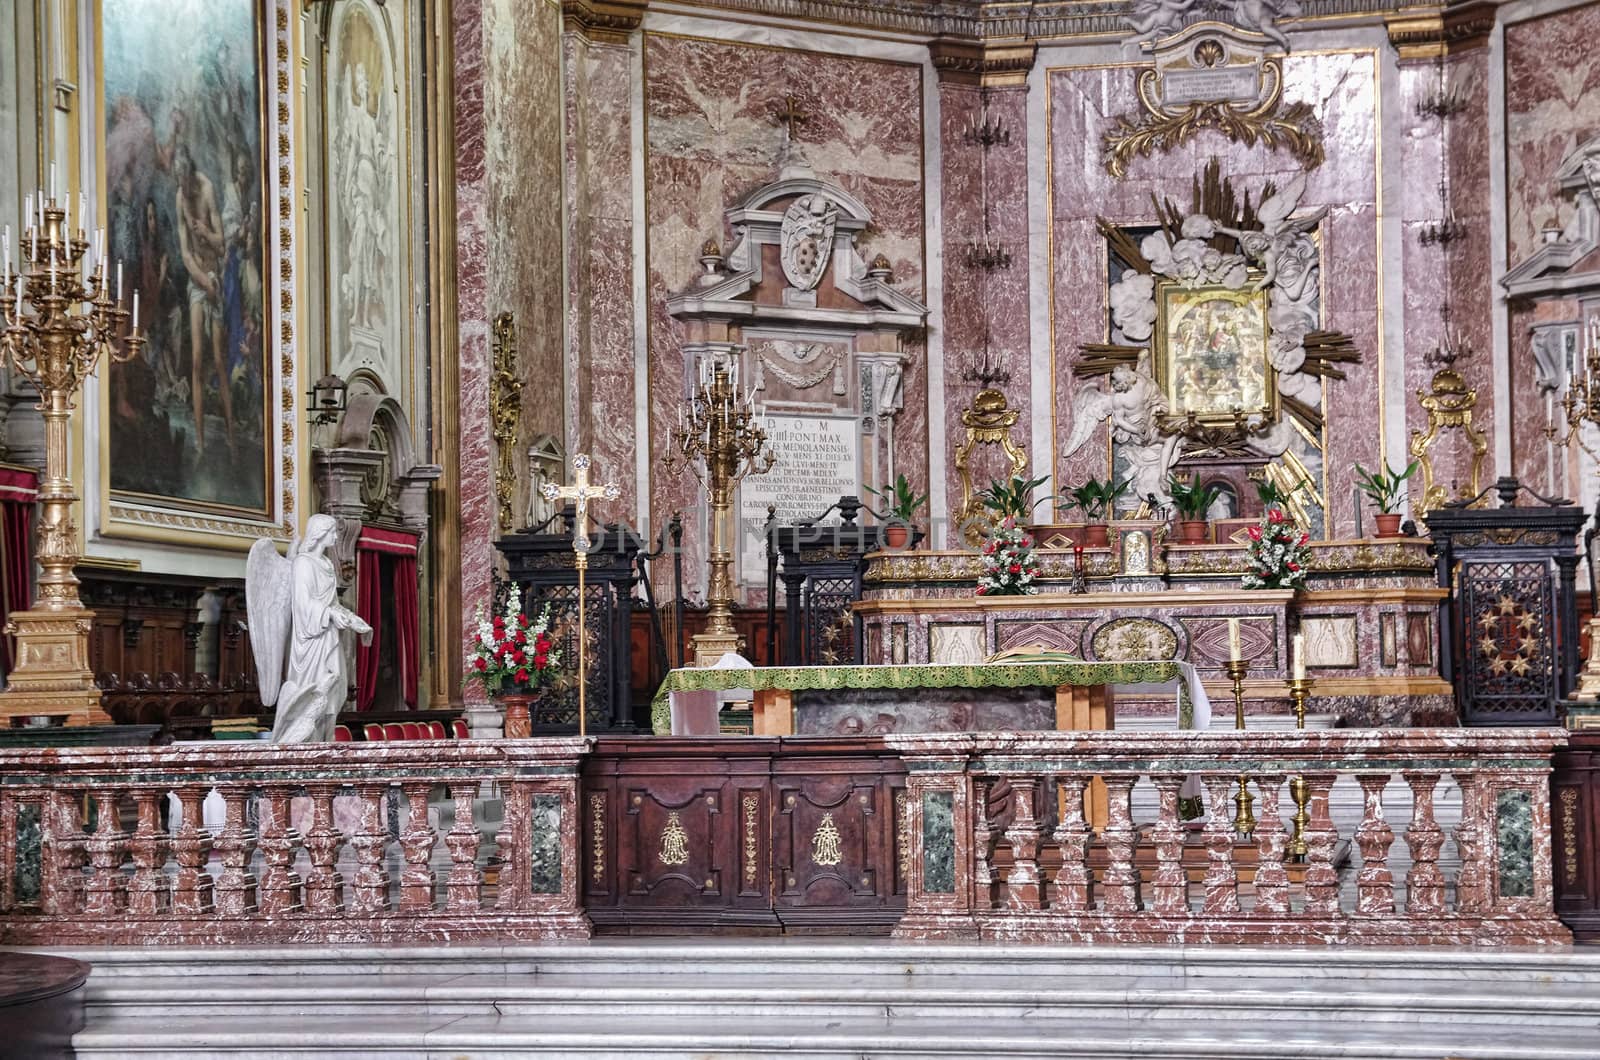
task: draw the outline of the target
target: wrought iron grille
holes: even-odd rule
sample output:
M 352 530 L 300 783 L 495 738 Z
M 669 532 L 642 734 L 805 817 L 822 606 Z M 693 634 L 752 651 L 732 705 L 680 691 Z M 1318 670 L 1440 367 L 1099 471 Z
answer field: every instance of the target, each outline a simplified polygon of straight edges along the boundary
M 1552 645 L 1555 580 L 1549 562 L 1463 562 L 1458 569 L 1457 586 L 1461 601 L 1463 643 L 1459 646 L 1472 694 L 1472 710 L 1483 720 L 1523 721 L 1546 716 L 1549 702 L 1558 695 Z

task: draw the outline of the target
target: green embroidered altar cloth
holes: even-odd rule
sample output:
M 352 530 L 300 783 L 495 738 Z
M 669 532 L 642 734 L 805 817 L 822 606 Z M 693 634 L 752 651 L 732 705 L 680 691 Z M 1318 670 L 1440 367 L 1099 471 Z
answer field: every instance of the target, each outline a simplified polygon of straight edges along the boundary
M 670 694 L 676 692 L 737 689 L 802 691 L 823 690 L 949 688 L 1012 688 L 1107 685 L 1125 688 L 1129 686 L 1171 686 L 1176 690 L 1180 728 L 1207 728 L 1210 720 L 1209 703 L 1192 664 L 1179 661 L 1092 662 L 1062 658 L 1049 661 L 998 662 L 975 665 L 870 665 L 775 667 L 712 669 L 683 668 L 670 671 L 652 701 L 652 731 L 659 736 L 671 734 Z

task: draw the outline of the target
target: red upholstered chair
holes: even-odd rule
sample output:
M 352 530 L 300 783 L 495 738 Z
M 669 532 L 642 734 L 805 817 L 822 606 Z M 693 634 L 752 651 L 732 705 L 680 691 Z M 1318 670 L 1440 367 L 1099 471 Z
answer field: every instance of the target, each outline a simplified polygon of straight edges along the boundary
M 392 741 L 403 741 L 406 737 L 403 727 L 400 723 L 385 723 L 383 727 L 386 739 Z
M 405 740 L 419 740 L 424 738 L 423 726 L 418 723 L 414 722 L 402 722 L 401 725 Z
M 368 741 L 382 741 L 386 739 L 386 735 L 383 726 L 375 723 L 369 723 L 364 725 L 363 729 L 364 737 Z
M 334 735 L 334 742 L 353 742 L 353 736 L 350 730 L 346 725 L 339 724 L 335 726 Z
M 452 720 L 451 728 L 456 739 L 469 739 L 469 733 L 468 727 L 464 719 L 458 718 Z
M 432 720 L 427 723 L 428 734 L 427 738 L 432 739 L 441 740 L 447 738 L 447 733 L 443 723 L 437 720 Z

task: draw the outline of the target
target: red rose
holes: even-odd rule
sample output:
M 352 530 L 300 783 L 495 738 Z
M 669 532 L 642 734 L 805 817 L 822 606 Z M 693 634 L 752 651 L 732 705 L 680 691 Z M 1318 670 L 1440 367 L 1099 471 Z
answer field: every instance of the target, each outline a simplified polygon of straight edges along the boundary
M 519 683 L 527 683 L 529 679 L 529 675 L 526 669 L 519 669 L 515 675 L 515 680 Z
M 500 615 L 495 615 L 492 620 L 492 626 L 497 633 L 504 629 L 504 620 Z
M 522 627 L 526 628 L 531 624 L 526 614 L 519 614 L 518 619 L 518 624 Z
M 474 664 L 476 669 L 481 672 L 487 670 L 487 661 L 481 657 L 476 659 Z
M 983 550 L 985 554 L 992 554 L 995 549 L 995 542 L 991 540 L 985 543 Z
M 1247 532 L 1250 539 L 1255 542 L 1260 542 L 1262 539 L 1262 530 L 1257 526 L 1250 526 Z
M 513 638 L 514 642 L 519 645 L 522 645 L 526 643 L 527 637 L 525 630 L 518 629 Z
M 987 592 L 987 588 L 981 585 L 977 587 L 976 592 L 977 595 L 985 595 Z
M 1008 569 L 1010 574 L 1019 574 L 1021 571 L 1021 564 L 1011 563 Z
M 1306 545 L 1309 541 L 1309 533 L 1302 533 L 1297 543 L 1302 546 Z
M 544 670 L 548 668 L 548 656 L 544 654 L 539 654 L 534 657 L 534 665 L 537 670 Z
M 1284 513 L 1278 508 L 1269 509 L 1268 517 L 1270 523 L 1277 524 L 1284 522 Z
M 1021 546 L 1024 548 L 1030 548 L 1033 543 L 1031 537 L 1024 535 L 1021 540 Z
M 1291 561 L 1287 563 L 1287 568 L 1291 571 L 1300 571 L 1300 565 L 1295 562 Z
M 535 648 L 539 651 L 548 651 L 551 643 L 550 638 L 545 634 L 541 633 L 535 639 Z

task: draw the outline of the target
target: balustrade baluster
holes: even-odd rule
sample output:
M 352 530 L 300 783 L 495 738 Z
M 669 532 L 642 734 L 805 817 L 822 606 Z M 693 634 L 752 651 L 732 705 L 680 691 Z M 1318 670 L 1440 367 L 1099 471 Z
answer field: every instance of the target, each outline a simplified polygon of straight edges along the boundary
M 334 826 L 333 801 L 340 787 L 335 784 L 311 784 L 306 787 L 312 806 L 312 820 L 303 840 L 310 862 L 303 888 L 306 912 L 329 915 L 339 911 L 343 901 L 343 878 L 336 868 L 340 851 L 344 844 L 344 837 Z
M 1074 911 L 1090 909 L 1092 900 L 1092 878 L 1088 865 L 1088 853 L 1092 836 L 1086 821 L 1084 797 L 1089 777 L 1069 775 L 1058 779 L 1063 805 L 1062 818 L 1055 831 L 1054 838 L 1061 851 L 1062 863 L 1057 873 L 1052 903 L 1052 908 Z
M 1109 858 L 1103 877 L 1102 909 L 1108 913 L 1130 914 L 1138 911 L 1140 875 L 1133 861 L 1137 838 L 1132 819 L 1131 795 L 1137 776 L 1108 776 L 1103 778 L 1107 793 L 1107 823 L 1101 835 Z
M 1038 783 L 1033 777 L 1017 776 L 1007 778 L 1011 791 L 1012 820 L 1004 835 L 1011 849 L 1013 861 L 1006 888 L 1006 907 L 1015 910 L 1036 910 L 1042 906 L 1042 891 L 1038 857 L 1042 828 L 1034 813 Z
M 302 880 L 292 868 L 296 850 L 302 837 L 290 824 L 291 788 L 271 787 L 263 793 L 260 803 L 260 833 L 258 843 L 263 856 L 264 865 L 259 887 L 261 913 L 268 916 L 300 912 Z
M 1288 840 L 1280 809 L 1280 794 L 1286 778 L 1284 774 L 1259 774 L 1253 777 L 1258 792 L 1255 836 L 1257 848 L 1257 867 L 1254 879 L 1255 898 L 1253 912 L 1259 915 L 1281 915 L 1289 912 L 1289 878 L 1283 862 Z
M 1338 838 L 1329 810 L 1330 792 L 1337 778 L 1335 774 L 1305 774 L 1303 778 L 1310 792 L 1308 799 L 1309 818 L 1303 837 L 1307 846 L 1305 879 L 1305 914 L 1319 916 L 1340 916 L 1339 879 L 1333 864 L 1334 851 Z
M 476 862 L 480 840 L 473 818 L 473 804 L 479 783 L 455 781 L 449 784 L 449 792 L 454 801 L 454 822 L 445 837 L 445 843 L 450 852 L 452 866 L 446 881 L 448 910 L 453 912 L 478 911 L 481 907 L 480 887 L 481 881 Z
M 172 880 L 171 905 L 174 914 L 195 916 L 210 913 L 213 909 L 213 879 L 205 869 L 211 847 L 211 836 L 203 827 L 203 802 L 207 792 L 203 787 L 185 786 L 177 790 L 179 822 L 177 830 L 172 834 L 169 845 L 177 868 Z
M 248 789 L 232 787 L 220 790 L 225 806 L 224 828 L 213 840 L 212 847 L 219 855 L 223 868 L 215 883 L 215 908 L 220 916 L 235 918 L 256 912 L 256 878 L 248 870 L 250 856 L 256 845 L 245 826 Z
M 1203 912 L 1208 915 L 1228 915 L 1240 912 L 1237 876 L 1233 861 L 1234 822 L 1227 808 L 1233 787 L 1233 778 L 1226 775 L 1208 775 L 1202 779 L 1208 795 L 1207 818 L 1204 832 L 1208 856 L 1208 866 L 1204 881 L 1205 890 Z
M 356 794 L 360 807 L 359 830 L 349 837 L 349 842 L 355 853 L 357 866 L 351 881 L 350 906 L 352 912 L 366 914 L 383 912 L 387 907 L 388 875 L 383 863 L 388 836 L 384 818 L 385 802 L 389 784 L 385 782 L 356 784 Z
M 973 782 L 974 825 L 973 832 L 974 867 L 973 880 L 974 908 L 987 911 L 995 906 L 997 885 L 993 867 L 993 855 L 995 847 L 995 835 L 988 812 L 988 800 L 993 785 L 987 780 L 980 777 Z
M 1456 779 L 1462 794 L 1461 819 L 1454 832 L 1460 863 L 1456 881 L 1456 913 L 1484 913 L 1490 909 L 1490 875 L 1487 863 L 1491 847 L 1488 838 L 1484 800 L 1486 788 L 1483 776 L 1475 773 L 1457 773 Z
M 1357 876 L 1357 912 L 1362 915 L 1385 915 L 1394 913 L 1393 876 L 1387 865 L 1388 853 L 1394 839 L 1394 833 L 1383 813 L 1382 794 L 1390 779 L 1389 774 L 1360 774 L 1357 778 L 1364 795 L 1363 819 L 1355 834 L 1355 841 L 1362 854 L 1362 866 Z
M 531 842 L 531 787 L 525 783 L 519 782 L 505 786 L 505 810 L 501 828 L 496 834 L 497 856 L 500 865 L 495 898 L 496 908 L 503 910 L 522 910 L 528 908 L 531 895 L 531 867 L 529 846 Z
M 1184 831 L 1180 815 L 1180 795 L 1184 777 L 1180 775 L 1163 774 L 1152 776 L 1159 798 L 1158 819 L 1151 833 L 1157 864 L 1151 883 L 1153 912 L 1164 915 L 1186 915 L 1189 911 L 1187 874 L 1182 864 Z
M 94 830 L 85 843 L 91 866 L 91 873 L 85 883 L 84 912 L 92 916 L 109 917 L 121 912 L 125 905 L 127 880 L 122 870 L 127 837 L 118 820 L 119 790 L 104 788 L 95 792 L 96 817 Z
M 41 908 L 46 914 L 69 915 L 78 913 L 82 908 L 84 880 L 82 870 L 85 863 L 84 843 L 85 837 L 79 814 L 79 802 L 83 793 L 74 791 L 54 791 L 46 796 L 43 814 L 43 830 L 41 838 Z
M 167 838 L 160 828 L 160 803 L 165 793 L 155 789 L 140 789 L 133 793 L 137 809 L 137 828 L 128 846 L 135 869 L 128 883 L 128 911 L 135 916 L 156 916 L 168 908 L 168 880 L 163 870 L 168 850 Z
M 1406 911 L 1416 916 L 1443 913 L 1445 883 L 1437 863 L 1445 837 L 1434 816 L 1434 798 L 1440 774 L 1405 772 L 1403 776 L 1413 794 L 1413 813 L 1404 837 L 1413 862 L 1406 876 Z
M 401 875 L 400 908 L 407 910 L 428 910 L 433 909 L 435 878 L 430 866 L 431 853 L 436 842 L 435 832 L 429 820 L 428 799 L 432 784 L 415 782 L 402 785 L 408 807 L 407 828 L 401 837 L 404 865 Z

